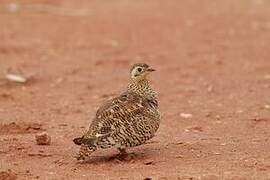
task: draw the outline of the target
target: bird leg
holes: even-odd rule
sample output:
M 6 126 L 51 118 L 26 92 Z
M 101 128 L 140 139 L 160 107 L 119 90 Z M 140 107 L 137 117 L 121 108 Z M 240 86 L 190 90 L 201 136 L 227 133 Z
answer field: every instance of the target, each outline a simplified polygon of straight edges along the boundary
M 135 158 L 133 157 L 135 157 L 133 153 L 130 154 L 129 152 L 128 154 L 125 148 L 118 148 L 118 149 L 120 153 L 116 156 L 116 160 L 117 159 L 121 161 L 129 161 L 133 159 Z
M 128 157 L 128 153 L 127 153 L 125 148 L 118 148 L 119 152 L 119 154 L 115 157 L 121 161 L 126 159 Z
M 118 154 L 120 155 L 124 156 L 122 155 L 127 155 L 129 153 L 127 153 L 125 148 L 118 148 L 118 149 L 120 153 Z

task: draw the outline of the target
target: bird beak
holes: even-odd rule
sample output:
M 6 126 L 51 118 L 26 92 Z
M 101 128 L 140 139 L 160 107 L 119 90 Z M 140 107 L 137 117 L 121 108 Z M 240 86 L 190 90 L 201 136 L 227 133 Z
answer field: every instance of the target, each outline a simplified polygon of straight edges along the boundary
M 152 68 L 148 68 L 147 71 L 150 72 L 156 71 L 156 70 Z

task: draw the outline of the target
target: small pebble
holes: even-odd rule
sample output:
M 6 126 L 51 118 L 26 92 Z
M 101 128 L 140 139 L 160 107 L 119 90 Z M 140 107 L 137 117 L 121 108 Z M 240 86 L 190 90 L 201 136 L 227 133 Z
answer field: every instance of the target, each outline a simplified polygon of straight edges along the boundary
M 50 145 L 51 143 L 51 138 L 48 134 L 47 132 L 42 132 L 38 134 L 36 134 L 35 139 L 36 137 L 36 141 L 38 145 Z
M 207 89 L 208 92 L 213 92 L 213 86 L 208 86 Z
M 181 113 L 180 116 L 184 118 L 191 118 L 192 116 L 192 114 L 185 113 Z
M 20 5 L 16 3 L 9 3 L 11 4 L 7 4 L 6 9 L 10 12 L 14 13 L 18 11 L 20 9 Z
M 144 180 L 152 180 L 152 178 L 146 177 L 148 178 L 144 178 Z
M 183 155 L 178 155 L 174 158 L 183 158 Z
M 7 74 L 6 77 L 7 80 L 18 83 L 26 83 L 27 79 L 20 75 L 12 74 Z
M 153 165 L 154 163 L 154 161 L 152 160 L 150 160 L 143 163 L 146 165 Z
M 268 79 L 266 80 L 270 79 L 270 74 L 265 74 L 264 77 L 264 79 Z
M 266 109 L 270 109 L 270 105 L 269 104 L 265 104 L 267 105 L 264 105 L 265 110 Z
M 245 111 L 241 110 L 237 110 L 236 113 L 243 113 Z
M 209 113 L 208 111 L 205 115 L 206 117 L 210 117 L 211 115 L 210 111 Z

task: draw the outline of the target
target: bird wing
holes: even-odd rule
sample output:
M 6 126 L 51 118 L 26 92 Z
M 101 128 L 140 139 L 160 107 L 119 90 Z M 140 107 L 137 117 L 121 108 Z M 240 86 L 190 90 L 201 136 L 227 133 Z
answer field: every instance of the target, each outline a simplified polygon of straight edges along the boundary
M 106 137 L 108 137 L 114 132 L 119 131 L 119 128 L 124 126 L 125 123 L 133 123 L 125 120 L 128 119 L 128 118 L 144 112 L 144 107 L 145 103 L 142 97 L 134 93 L 126 92 L 115 98 L 111 100 L 106 103 L 101 107 L 97 111 L 95 119 L 92 122 L 89 128 L 89 131 L 85 134 L 83 138 L 86 139 L 93 139 L 93 141 L 99 139 Z

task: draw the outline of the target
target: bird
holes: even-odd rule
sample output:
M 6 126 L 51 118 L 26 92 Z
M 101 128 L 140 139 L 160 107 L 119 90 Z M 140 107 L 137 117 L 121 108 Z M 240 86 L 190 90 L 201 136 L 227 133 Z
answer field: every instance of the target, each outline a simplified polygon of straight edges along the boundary
M 126 149 L 141 145 L 146 143 L 146 141 L 154 137 L 159 127 L 161 118 L 158 104 L 157 93 L 153 90 L 147 77 L 150 74 L 156 70 L 144 63 L 136 63 L 130 68 L 129 73 L 130 78 L 129 83 L 125 91 L 118 96 L 106 102 L 98 109 L 94 118 L 91 123 L 87 132 L 83 136 L 72 139 L 75 144 L 80 146 L 80 150 L 76 157 L 79 160 L 84 160 L 88 157 L 90 157 L 93 152 L 100 148 L 118 148 L 120 156 L 128 154 Z

